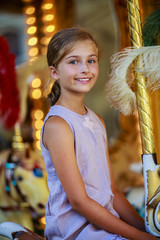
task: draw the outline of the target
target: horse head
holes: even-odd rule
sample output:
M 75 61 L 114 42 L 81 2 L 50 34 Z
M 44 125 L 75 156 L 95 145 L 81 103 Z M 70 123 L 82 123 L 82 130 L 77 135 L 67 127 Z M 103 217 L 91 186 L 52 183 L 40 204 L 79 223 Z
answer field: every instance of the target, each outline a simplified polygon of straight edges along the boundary
M 5 165 L 5 190 L 9 197 L 15 201 L 18 205 L 24 207 L 28 207 L 32 210 L 33 216 L 43 216 L 45 213 L 45 205 L 47 201 L 48 197 L 48 190 L 46 178 L 46 173 L 44 164 L 42 158 L 40 151 L 35 151 L 27 147 L 20 151 L 11 150 L 7 158 Z

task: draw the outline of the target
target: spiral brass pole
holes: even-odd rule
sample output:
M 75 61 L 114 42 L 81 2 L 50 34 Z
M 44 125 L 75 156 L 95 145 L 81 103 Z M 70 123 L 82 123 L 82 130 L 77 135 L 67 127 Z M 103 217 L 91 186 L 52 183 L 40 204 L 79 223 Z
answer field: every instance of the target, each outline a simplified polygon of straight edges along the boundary
M 142 148 L 143 154 L 147 154 L 154 153 L 155 151 L 153 136 L 152 124 L 150 107 L 148 90 L 147 89 L 146 84 L 146 80 L 143 76 L 142 73 L 135 70 L 134 73 L 135 77 L 136 91 L 136 95 L 138 111 L 139 116 L 140 126 L 142 144 Z M 136 48 L 139 48 L 143 46 L 143 40 L 141 22 L 140 9 L 138 0 L 127 0 L 127 7 L 129 26 L 130 36 L 132 45 Z M 139 59 L 144 56 L 139 56 L 134 62 L 133 64 L 135 69 L 139 64 Z
M 19 151 L 24 150 L 24 145 L 23 140 L 21 134 L 20 126 L 19 123 L 16 123 L 14 129 L 14 134 L 12 140 L 12 148 L 13 150 L 17 150 Z

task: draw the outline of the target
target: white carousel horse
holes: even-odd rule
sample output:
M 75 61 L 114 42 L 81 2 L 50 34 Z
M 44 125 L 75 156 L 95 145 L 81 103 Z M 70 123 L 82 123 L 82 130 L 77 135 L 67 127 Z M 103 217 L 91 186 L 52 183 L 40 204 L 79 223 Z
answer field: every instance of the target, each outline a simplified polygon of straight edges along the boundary
M 0 236 L 2 236 L 6 237 L 12 240 L 43 240 L 45 239 L 35 233 L 24 227 L 16 223 L 10 222 L 5 222 L 0 224 Z M 1 237 L 0 238 L 1 240 Z
M 0 154 L 0 223 L 7 222 L 14 222 L 23 225 L 24 227 L 34 231 L 33 216 L 38 218 L 45 215 L 45 205 L 47 201 L 48 197 L 48 189 L 46 179 L 46 172 L 44 167 L 42 158 L 39 152 L 36 152 L 27 148 L 21 151 L 13 151 L 9 150 L 5 151 Z M 7 239 L 1 237 L 0 239 Z

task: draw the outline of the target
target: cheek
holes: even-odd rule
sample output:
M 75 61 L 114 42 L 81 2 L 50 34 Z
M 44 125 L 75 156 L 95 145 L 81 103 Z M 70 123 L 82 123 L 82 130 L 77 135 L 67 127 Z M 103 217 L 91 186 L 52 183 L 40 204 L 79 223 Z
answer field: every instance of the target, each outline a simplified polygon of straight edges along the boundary
M 77 73 L 77 69 L 74 65 L 73 67 L 71 66 L 69 67 L 64 67 L 63 70 L 63 74 L 67 75 L 66 74 L 69 76 L 71 76 Z
M 93 66 L 92 71 L 95 75 L 96 76 L 98 76 L 99 72 L 99 66 L 98 65 L 94 67 Z

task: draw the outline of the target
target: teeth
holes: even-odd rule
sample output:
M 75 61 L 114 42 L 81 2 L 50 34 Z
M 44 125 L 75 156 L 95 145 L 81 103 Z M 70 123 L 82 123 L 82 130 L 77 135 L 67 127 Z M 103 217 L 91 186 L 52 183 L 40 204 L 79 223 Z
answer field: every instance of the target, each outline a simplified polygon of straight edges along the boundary
M 89 81 L 89 78 L 85 79 L 77 79 L 80 81 Z

